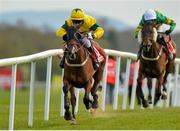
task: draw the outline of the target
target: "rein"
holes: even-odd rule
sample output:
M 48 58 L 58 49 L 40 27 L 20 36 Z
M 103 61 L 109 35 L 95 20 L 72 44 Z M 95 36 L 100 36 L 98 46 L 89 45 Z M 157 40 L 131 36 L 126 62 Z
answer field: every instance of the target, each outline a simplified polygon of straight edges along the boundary
M 157 61 L 161 55 L 162 53 L 162 45 L 161 47 L 157 57 L 153 58 L 150 58 L 143 55 L 143 51 L 142 49 L 141 55 L 144 60 L 153 61 Z
M 65 57 L 65 62 L 68 66 L 73 67 L 80 67 L 84 66 L 87 62 L 89 58 L 89 53 L 88 55 L 87 51 L 85 51 L 86 55 L 86 57 L 85 61 L 79 64 L 72 64 L 68 62 L 66 58 Z

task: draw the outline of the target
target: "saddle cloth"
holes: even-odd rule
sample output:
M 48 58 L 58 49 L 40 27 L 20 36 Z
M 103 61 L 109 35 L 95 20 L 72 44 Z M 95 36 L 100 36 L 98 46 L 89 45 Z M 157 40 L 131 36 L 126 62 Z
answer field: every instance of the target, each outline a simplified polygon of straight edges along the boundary
M 94 61 L 96 60 L 96 57 L 97 56 L 98 61 L 99 63 L 103 62 L 106 56 L 104 56 L 104 54 L 100 51 L 102 50 L 97 47 L 93 45 L 94 50 L 96 54 L 97 55 L 96 56 L 94 54 L 88 51 L 89 54 Z
M 172 45 L 172 41 L 168 41 L 170 42 L 167 42 L 167 46 L 170 52 L 174 54 L 176 53 L 174 46 Z

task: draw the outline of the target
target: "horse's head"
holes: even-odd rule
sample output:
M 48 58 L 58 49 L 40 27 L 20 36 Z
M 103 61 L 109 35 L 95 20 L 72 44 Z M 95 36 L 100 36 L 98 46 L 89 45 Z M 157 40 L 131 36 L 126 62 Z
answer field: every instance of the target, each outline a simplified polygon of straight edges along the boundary
M 81 43 L 82 36 L 80 32 L 77 31 L 79 30 L 75 29 L 77 28 L 71 27 L 68 32 L 67 34 L 68 38 L 68 41 L 66 43 L 65 49 L 67 53 L 67 58 L 70 60 L 76 60 L 79 54 L 78 52 L 80 51 L 82 46 L 83 46 Z
M 149 21 L 145 23 L 141 31 L 138 35 L 139 35 L 138 38 L 140 38 L 139 42 L 141 42 L 145 48 L 147 52 L 148 51 L 149 51 L 152 45 L 156 43 L 158 34 L 156 29 L 155 26 L 155 22 L 153 21 Z

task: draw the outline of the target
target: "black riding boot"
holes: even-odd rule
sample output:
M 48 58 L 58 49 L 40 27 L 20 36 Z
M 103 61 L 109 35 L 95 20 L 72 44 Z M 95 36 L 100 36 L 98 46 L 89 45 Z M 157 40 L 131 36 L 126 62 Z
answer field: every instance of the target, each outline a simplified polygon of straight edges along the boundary
M 139 46 L 139 50 L 137 56 L 137 60 L 136 60 L 137 62 L 140 58 L 143 47 L 143 46 L 142 42 Z
M 60 62 L 59 66 L 62 68 L 64 68 L 65 58 L 65 52 Z
M 66 49 L 65 48 L 64 54 L 60 62 L 59 66 L 62 68 L 64 68 L 64 64 L 67 52 L 66 53 Z
M 94 64 L 93 65 L 95 70 L 99 68 L 99 64 L 98 59 L 93 47 L 92 46 L 88 48 L 87 48 L 91 53 L 95 55 L 96 59 L 97 60 L 93 60 L 94 62 L 93 61 Z

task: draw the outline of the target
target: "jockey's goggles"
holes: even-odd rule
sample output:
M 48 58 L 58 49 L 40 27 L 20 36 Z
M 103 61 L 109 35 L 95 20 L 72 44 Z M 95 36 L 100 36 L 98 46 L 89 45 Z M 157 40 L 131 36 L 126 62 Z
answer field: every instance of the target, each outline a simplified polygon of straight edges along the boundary
M 84 21 L 82 20 L 72 20 L 73 24 L 83 24 Z

